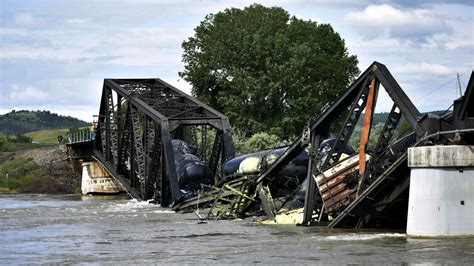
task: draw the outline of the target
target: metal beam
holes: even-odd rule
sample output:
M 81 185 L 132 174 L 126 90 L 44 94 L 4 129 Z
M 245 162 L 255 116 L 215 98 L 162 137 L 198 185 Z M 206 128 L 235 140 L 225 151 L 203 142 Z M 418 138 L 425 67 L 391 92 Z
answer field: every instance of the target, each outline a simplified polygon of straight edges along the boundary
M 365 174 L 366 174 L 366 152 L 372 125 L 372 120 L 374 111 L 376 104 L 376 99 L 375 95 L 377 94 L 376 89 L 376 81 L 374 76 L 371 80 L 367 102 L 365 110 L 363 125 L 361 135 L 359 150 L 359 175 L 358 190 L 358 194 L 360 194 Z
M 352 103 L 355 97 L 359 92 L 360 86 L 370 74 L 378 63 L 374 62 L 357 80 L 353 82 L 351 86 L 326 110 L 319 116 L 316 119 L 310 126 L 310 130 L 312 134 L 318 134 L 322 135 L 326 130 L 327 125 Z M 295 158 L 306 148 L 308 144 L 302 142 L 302 138 L 300 135 L 290 146 L 266 171 L 259 176 L 258 181 L 259 183 L 266 179 L 271 179 L 270 177 L 279 171 Z
M 105 79 L 100 111 L 99 129 L 103 134 L 102 142 L 104 146 L 102 150 L 107 164 L 126 176 L 127 188 L 136 190 L 139 195 L 137 199 L 148 199 L 153 196 L 157 202 L 163 204 L 176 203 L 180 201 L 182 196 L 177 173 L 172 139 L 179 135 L 175 130 L 181 128 L 185 131 L 190 127 L 210 125 L 223 135 L 217 138 L 218 144 L 213 156 L 213 168 L 217 170 L 217 164 L 234 155 L 230 124 L 225 116 L 165 82 L 159 79 Z M 117 94 L 118 105 L 110 107 L 114 97 L 113 90 Z M 113 145 L 117 145 L 112 154 L 111 147 L 111 139 L 115 139 Z M 122 104 L 127 104 L 128 108 L 122 108 Z M 207 136 L 200 139 L 207 141 Z M 154 190 L 154 196 L 149 192 Z M 186 139 L 185 134 L 181 138 Z M 154 177 L 149 176 L 152 172 Z
M 207 105 L 192 97 L 178 89 L 166 82 L 158 78 L 154 79 L 158 82 L 159 82 L 169 88 L 171 88 L 177 92 L 189 101 L 201 106 L 205 108 L 204 109 L 208 111 L 214 115 L 218 117 L 223 119 L 227 117 L 222 114 L 211 107 Z
M 427 132 L 418 122 L 421 118 L 421 114 L 405 93 L 403 90 L 393 77 L 386 67 L 382 64 L 377 64 L 376 66 L 375 74 L 377 78 L 385 89 L 388 94 L 397 105 L 400 109 L 402 113 L 405 118 L 415 130 L 418 136 L 421 136 Z
M 153 119 L 158 121 L 162 121 L 167 120 L 166 116 L 163 115 L 158 112 L 151 107 L 142 100 L 132 95 L 132 93 L 128 91 L 123 88 L 113 80 L 111 79 L 107 79 L 103 81 L 120 95 L 125 98 L 142 111 Z

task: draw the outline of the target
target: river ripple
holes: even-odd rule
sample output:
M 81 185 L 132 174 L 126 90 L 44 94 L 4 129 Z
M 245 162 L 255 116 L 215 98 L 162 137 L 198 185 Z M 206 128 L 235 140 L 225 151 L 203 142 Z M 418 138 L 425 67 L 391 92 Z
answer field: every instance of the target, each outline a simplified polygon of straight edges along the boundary
M 334 230 L 318 227 L 308 227 L 261 225 L 251 219 L 226 221 L 209 221 L 205 224 L 199 224 L 194 214 L 179 214 L 157 206 L 122 198 L 34 195 L 0 195 L 0 264 L 168 264 L 172 263 L 181 264 L 235 263 L 244 264 L 252 263 L 279 264 L 297 263 L 306 264 L 388 264 L 474 264 L 474 238 L 432 239 L 419 239 L 409 238 L 403 232 Z

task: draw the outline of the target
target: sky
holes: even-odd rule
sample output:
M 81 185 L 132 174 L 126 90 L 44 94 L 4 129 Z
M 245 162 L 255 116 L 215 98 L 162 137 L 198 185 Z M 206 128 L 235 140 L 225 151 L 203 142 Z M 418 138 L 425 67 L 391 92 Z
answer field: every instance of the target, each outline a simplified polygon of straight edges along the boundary
M 178 72 L 183 70 L 181 43 L 193 35 L 194 29 L 207 14 L 219 12 L 231 7 L 243 8 L 256 2 L 266 6 L 280 6 L 298 18 L 331 24 L 344 40 L 350 54 L 358 55 L 360 71 L 365 70 L 374 60 L 385 64 L 420 111 L 442 110 L 448 108 L 459 95 L 456 76 L 458 72 L 463 92 L 474 67 L 474 1 L 443 1 L 431 0 L 423 1 L 397 0 L 365 1 L 336 0 L 230 1 L 204 0 L 65 0 L 0 0 L 0 114 L 14 110 L 46 110 L 90 121 L 98 114 L 103 78 L 123 78 L 158 77 L 190 94 L 191 85 L 179 78 Z M 378 102 L 378 111 L 390 111 L 389 99 L 387 95 Z

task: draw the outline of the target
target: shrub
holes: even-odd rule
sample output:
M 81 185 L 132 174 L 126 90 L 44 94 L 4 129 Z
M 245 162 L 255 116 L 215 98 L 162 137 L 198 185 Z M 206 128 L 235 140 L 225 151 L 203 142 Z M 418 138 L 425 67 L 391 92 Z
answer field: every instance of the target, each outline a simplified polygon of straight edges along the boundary
M 253 134 L 250 138 L 246 139 L 239 133 L 234 133 L 233 137 L 237 155 L 251 153 L 267 149 L 275 148 L 281 146 L 286 145 L 287 144 L 278 137 L 279 136 L 263 132 Z
M 36 169 L 27 173 L 22 179 L 22 183 L 18 190 L 19 192 L 28 193 L 40 193 L 61 194 L 69 191 L 57 180 L 50 176 L 49 176 L 40 169 Z
M 13 143 L 31 143 L 33 141 L 32 137 L 31 137 L 24 135 L 20 134 L 16 134 L 16 135 L 12 137 L 8 137 L 9 141 Z
M 4 136 L 6 135 L 0 133 L 0 152 L 10 151 L 11 150 L 11 146 L 7 136 Z

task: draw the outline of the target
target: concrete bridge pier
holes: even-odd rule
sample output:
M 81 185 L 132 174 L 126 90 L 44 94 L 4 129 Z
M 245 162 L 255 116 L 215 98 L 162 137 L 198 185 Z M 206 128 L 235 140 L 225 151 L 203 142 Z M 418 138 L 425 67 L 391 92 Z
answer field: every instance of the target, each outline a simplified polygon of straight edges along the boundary
M 474 146 L 452 145 L 450 146 L 434 146 L 414 147 L 408 149 L 408 165 L 411 169 L 407 229 L 407 234 L 411 236 L 432 237 L 465 236 L 474 236 Z
M 81 189 L 83 195 L 90 194 L 115 194 L 125 192 L 123 188 L 112 176 L 105 168 L 95 161 L 89 162 L 82 162 L 82 178 Z

